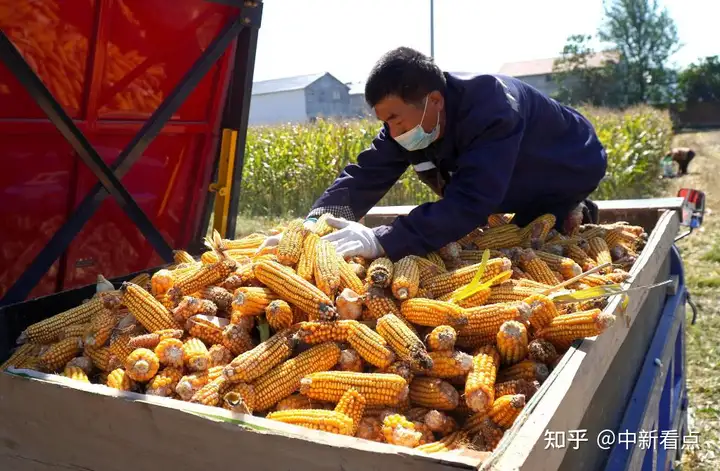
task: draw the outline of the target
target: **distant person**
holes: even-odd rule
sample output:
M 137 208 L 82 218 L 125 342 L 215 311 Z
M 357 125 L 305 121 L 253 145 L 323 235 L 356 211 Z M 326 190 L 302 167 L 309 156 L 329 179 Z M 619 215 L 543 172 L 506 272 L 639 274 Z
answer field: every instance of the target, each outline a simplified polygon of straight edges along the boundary
M 335 215 L 328 222 L 341 230 L 324 237 L 333 242 L 341 255 L 373 258 L 384 255 L 395 261 L 409 254 L 423 255 L 457 240 L 486 223 L 489 215 L 495 213 L 515 213 L 514 223 L 523 227 L 542 214 L 553 213 L 561 232 L 582 222 L 597 222 L 597 207 L 588 199 L 606 173 L 607 155 L 590 122 L 576 110 L 561 104 L 521 81 L 511 77 L 488 74 L 462 79 L 441 71 L 430 58 L 410 48 L 402 47 L 390 51 L 381 57 L 371 71 L 365 87 L 365 99 L 383 125 L 370 147 L 360 153 L 356 164 L 348 164 L 334 182 L 316 201 L 307 215 L 306 224 L 311 225 L 323 212 Z M 422 204 L 385 226 L 370 228 L 356 222 L 381 200 L 403 174 L 411 164 L 418 177 L 442 199 Z M 281 236 L 268 238 L 265 245 L 276 244 Z
M 689 148 L 683 147 L 681 148 L 673 148 L 669 154 L 673 161 L 677 163 L 679 167 L 679 175 L 688 175 L 688 166 L 695 156 L 695 152 Z

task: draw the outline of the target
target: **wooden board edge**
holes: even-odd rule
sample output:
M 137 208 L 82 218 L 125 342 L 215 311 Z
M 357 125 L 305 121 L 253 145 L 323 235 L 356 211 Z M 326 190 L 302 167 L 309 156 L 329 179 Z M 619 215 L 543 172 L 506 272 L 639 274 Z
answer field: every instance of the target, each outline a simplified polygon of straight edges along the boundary
M 543 386 L 541 396 L 530 401 L 491 457 L 480 466 L 480 470 L 555 470 L 559 467 L 567 448 L 548 448 L 543 436 L 547 432 L 568 432 L 577 429 L 584 411 L 600 383 L 648 295 L 647 291 L 640 291 L 632 296 L 625 312 L 621 314 L 621 296 L 612 297 L 605 311 L 615 313 L 619 317 L 613 327 L 599 336 L 583 340 L 577 348 L 571 348 Z M 679 215 L 675 210 L 665 211 L 650 235 L 645 249 L 630 271 L 629 286 L 638 287 L 653 283 L 664 260 L 668 255 L 679 226 Z
M 430 466 L 434 463 L 452 467 L 459 470 L 475 470 L 491 453 L 468 450 L 428 454 L 413 449 L 315 430 L 275 421 L 260 417 L 234 412 L 222 408 L 187 402 L 169 398 L 119 390 L 102 385 L 79 382 L 62 376 L 44 373 L 32 370 L 10 368 L 0 373 L 0 384 L 5 379 L 34 382 L 43 387 L 60 387 L 74 390 L 80 393 L 104 396 L 141 404 L 150 408 L 160 407 L 192 415 L 230 427 L 235 426 L 244 430 L 262 434 L 277 435 L 286 438 L 304 441 L 336 448 L 350 448 L 358 451 L 389 455 L 404 455 Z

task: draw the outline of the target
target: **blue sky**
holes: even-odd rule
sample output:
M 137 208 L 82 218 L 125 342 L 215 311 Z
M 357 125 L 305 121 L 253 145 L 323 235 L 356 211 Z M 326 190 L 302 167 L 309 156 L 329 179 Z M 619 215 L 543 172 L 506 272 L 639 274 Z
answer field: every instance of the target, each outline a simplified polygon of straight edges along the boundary
M 404 44 L 430 54 L 430 0 L 264 0 L 263 22 L 260 30 L 255 72 L 255 81 L 310 73 L 329 72 L 344 82 L 363 80 L 375 61 L 387 50 Z M 470 72 L 497 72 L 502 63 L 558 56 L 568 35 L 594 33 L 602 20 L 603 0 L 499 0 L 435 0 L 435 60 L 443 70 Z M 720 54 L 720 0 L 660 0 L 669 10 L 676 22 L 683 47 L 672 59 L 683 67 L 703 56 Z

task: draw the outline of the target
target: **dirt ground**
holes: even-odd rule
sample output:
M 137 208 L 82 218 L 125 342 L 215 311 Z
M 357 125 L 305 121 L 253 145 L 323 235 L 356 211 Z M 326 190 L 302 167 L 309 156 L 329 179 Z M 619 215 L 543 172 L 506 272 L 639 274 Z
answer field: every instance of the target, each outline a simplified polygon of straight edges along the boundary
M 699 310 L 696 325 L 689 325 L 692 313 L 688 308 L 686 340 L 687 368 L 690 410 L 689 415 L 690 430 L 699 432 L 699 450 L 684 451 L 681 470 L 720 470 L 720 349 L 718 345 L 720 333 L 720 131 L 703 132 L 678 134 L 674 145 L 692 147 L 698 154 L 690 165 L 690 175 L 671 180 L 669 193 L 673 195 L 682 187 L 691 187 L 704 191 L 706 195 L 706 214 L 703 225 L 699 230 L 677 243 L 683 256 L 687 284 L 692 298 Z

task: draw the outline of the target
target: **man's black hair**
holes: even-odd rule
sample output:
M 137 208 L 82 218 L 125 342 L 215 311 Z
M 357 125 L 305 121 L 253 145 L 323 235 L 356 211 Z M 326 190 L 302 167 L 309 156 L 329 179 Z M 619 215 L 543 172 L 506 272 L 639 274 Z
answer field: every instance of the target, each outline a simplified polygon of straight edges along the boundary
M 373 107 L 380 101 L 388 96 L 393 95 L 400 97 L 404 102 L 414 104 L 422 103 L 423 98 L 432 91 L 444 92 L 446 85 L 445 77 L 439 67 L 434 63 L 433 59 L 411 48 L 405 47 L 399 47 L 388 52 L 381 57 L 370 72 L 365 88 L 365 99 L 369 106 Z

